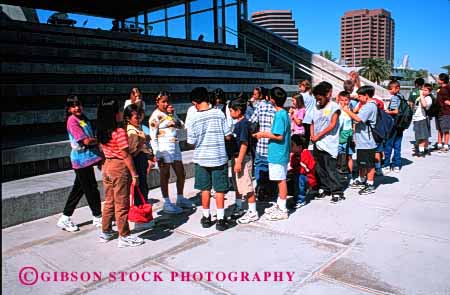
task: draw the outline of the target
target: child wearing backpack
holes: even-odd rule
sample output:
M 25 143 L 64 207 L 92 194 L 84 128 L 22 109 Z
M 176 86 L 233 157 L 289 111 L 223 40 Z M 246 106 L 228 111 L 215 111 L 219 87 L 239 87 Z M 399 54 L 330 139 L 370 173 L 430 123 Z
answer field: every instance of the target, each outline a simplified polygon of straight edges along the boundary
M 374 87 L 365 85 L 358 89 L 357 93 L 359 102 L 361 106 L 359 110 L 358 114 L 353 113 L 348 106 L 344 106 L 343 110 L 356 122 L 355 131 L 355 140 L 357 152 L 357 161 L 359 169 L 359 178 L 355 180 L 351 186 L 351 188 L 360 189 L 358 194 L 363 195 L 371 194 L 375 192 L 374 182 L 375 170 L 375 154 L 377 145 L 372 131 L 375 127 L 377 118 L 377 112 L 378 112 L 376 104 L 372 99 L 375 92 Z
M 412 111 L 407 101 L 400 93 L 400 85 L 398 81 L 391 81 L 388 85 L 388 89 L 391 95 L 391 98 L 386 113 L 392 116 L 395 120 L 395 124 L 394 129 L 386 141 L 384 150 L 385 156 L 383 171 L 384 175 L 390 173 L 392 164 L 394 173 L 395 172 L 399 173 L 402 165 L 401 154 L 401 145 L 403 137 L 403 131 L 408 128 L 412 120 Z M 391 160 L 392 152 L 393 150 L 393 157 Z
M 432 99 L 430 96 L 432 89 L 431 84 L 425 83 L 421 89 L 419 97 L 413 102 L 415 107 L 415 111 L 413 117 L 413 122 L 416 144 L 415 144 L 418 148 L 413 155 L 419 157 L 425 157 L 428 145 L 428 140 L 431 135 L 430 126 L 430 122 L 426 112 L 432 105 Z

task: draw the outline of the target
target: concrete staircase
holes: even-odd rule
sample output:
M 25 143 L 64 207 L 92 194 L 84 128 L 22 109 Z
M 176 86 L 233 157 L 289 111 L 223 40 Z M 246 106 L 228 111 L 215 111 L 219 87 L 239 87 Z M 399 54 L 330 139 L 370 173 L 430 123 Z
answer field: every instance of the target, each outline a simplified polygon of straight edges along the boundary
M 3 181 L 70 169 L 67 137 L 63 120 L 65 97 L 73 92 L 83 99 L 87 115 L 95 122 L 97 102 L 104 96 L 126 99 L 132 87 L 139 87 L 143 93 L 148 116 L 154 108 L 154 98 L 161 89 L 171 91 L 177 112 L 183 117 L 190 104 L 188 95 L 192 89 L 198 86 L 204 86 L 211 90 L 220 87 L 231 97 L 242 91 L 251 92 L 255 85 L 270 87 L 281 85 L 291 93 L 298 88 L 290 84 L 289 74 L 282 71 L 271 72 L 267 63 L 253 60 L 253 55 L 233 46 L 169 38 L 143 36 L 129 33 L 56 26 L 0 19 L 0 54 L 2 58 L 0 65 L 0 93 L 2 100 L 2 166 Z

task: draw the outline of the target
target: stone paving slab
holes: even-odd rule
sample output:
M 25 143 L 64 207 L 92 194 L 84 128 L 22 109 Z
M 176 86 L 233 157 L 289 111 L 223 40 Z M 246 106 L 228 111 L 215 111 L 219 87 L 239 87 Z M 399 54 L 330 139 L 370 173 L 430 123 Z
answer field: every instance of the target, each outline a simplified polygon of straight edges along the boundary
M 302 286 L 298 291 L 293 294 L 298 295 L 315 295 L 319 294 L 334 295 L 366 295 L 374 293 L 369 293 L 362 290 L 339 284 L 325 280 L 316 278 L 309 281 Z
M 235 294 L 245 294 L 250 288 L 254 293 L 273 294 L 283 294 L 291 289 L 299 287 L 301 280 L 305 279 L 309 273 L 317 269 L 324 263 L 339 253 L 342 249 L 333 245 L 313 241 L 274 231 L 269 231 L 253 226 L 240 226 L 210 237 L 208 243 L 202 244 L 187 251 L 174 255 L 162 257 L 159 261 L 176 269 L 187 271 L 221 271 L 225 272 L 240 271 L 258 272 L 271 271 L 285 271 L 295 272 L 292 282 L 288 282 L 285 274 L 283 282 L 273 282 L 264 284 L 260 282 L 244 282 L 238 283 L 228 281 L 211 283 L 218 287 L 226 289 Z
M 442 295 L 450 293 L 450 284 L 448 280 L 448 265 L 450 265 L 450 257 L 448 253 L 450 243 L 401 233 L 382 229 L 376 229 L 369 232 L 366 237 L 339 259 L 323 271 L 324 275 L 349 284 L 366 287 L 383 293 L 406 294 L 437 294 Z
M 148 282 L 140 280 L 132 283 L 126 284 L 121 281 L 121 276 L 115 276 L 111 277 L 118 281 L 101 285 L 94 289 L 89 289 L 86 294 L 93 295 L 129 294 L 167 294 L 171 295 L 188 294 L 204 295 L 215 294 L 227 294 L 227 293 L 207 285 L 193 282 L 184 282 L 176 284 L 170 281 L 171 277 L 167 270 L 158 265 L 150 265 L 138 270 L 140 273 L 147 272 L 161 272 L 163 281 L 148 281 Z M 147 281 L 150 278 L 144 277 Z
M 296 234 L 305 235 L 335 243 L 341 244 L 342 246 L 351 244 L 358 236 L 362 234 L 372 225 L 385 215 L 388 211 L 383 209 L 373 208 L 366 204 L 355 202 L 353 200 L 362 196 L 351 196 L 344 202 L 336 204 L 331 204 L 328 197 L 321 200 L 314 200 L 307 205 L 297 210 L 289 216 L 289 219 L 277 222 L 267 221 L 263 217 L 257 223 L 270 229 L 295 235 Z

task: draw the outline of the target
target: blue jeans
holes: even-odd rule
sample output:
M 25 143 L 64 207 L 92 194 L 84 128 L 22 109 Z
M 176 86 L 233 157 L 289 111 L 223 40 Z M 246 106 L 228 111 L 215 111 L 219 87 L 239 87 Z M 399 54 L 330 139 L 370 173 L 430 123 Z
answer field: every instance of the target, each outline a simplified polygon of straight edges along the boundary
M 391 160 L 392 150 L 394 150 L 393 155 L 392 161 L 392 165 L 395 167 L 401 168 L 402 161 L 401 158 L 401 144 L 403 136 L 403 131 L 400 131 L 396 130 L 387 140 L 385 144 L 385 148 L 384 150 L 385 154 L 384 167 L 391 167 Z
M 260 171 L 263 171 L 268 172 L 268 158 L 261 155 L 256 154 L 254 166 L 255 172 L 255 177 L 257 182 L 259 181 L 260 177 Z
M 133 160 L 135 167 L 137 173 L 139 177 L 139 185 L 138 185 L 141 191 L 144 196 L 144 200 L 147 201 L 148 194 L 147 175 L 148 161 L 148 157 L 146 153 L 141 152 L 133 158 Z M 135 192 L 135 196 L 134 203 L 136 205 L 140 205 L 143 203 L 142 202 L 137 192 Z
M 306 198 L 306 192 L 308 188 L 307 176 L 302 174 L 299 174 L 298 177 L 298 193 L 297 202 L 305 202 Z

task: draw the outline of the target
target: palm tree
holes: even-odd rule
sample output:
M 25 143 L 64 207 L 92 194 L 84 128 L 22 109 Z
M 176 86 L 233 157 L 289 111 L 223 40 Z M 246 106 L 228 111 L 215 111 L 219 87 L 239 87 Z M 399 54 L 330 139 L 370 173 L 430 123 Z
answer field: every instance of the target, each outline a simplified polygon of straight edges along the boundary
M 330 50 L 326 50 L 324 51 L 320 51 L 319 54 L 323 57 L 324 57 L 329 60 L 334 62 L 337 59 L 335 58 L 334 58 L 331 51 Z
M 363 69 L 359 70 L 360 75 L 368 79 L 369 80 L 378 84 L 382 81 L 389 79 L 391 72 L 391 67 L 384 59 L 380 58 L 370 58 L 362 60 L 362 65 Z

